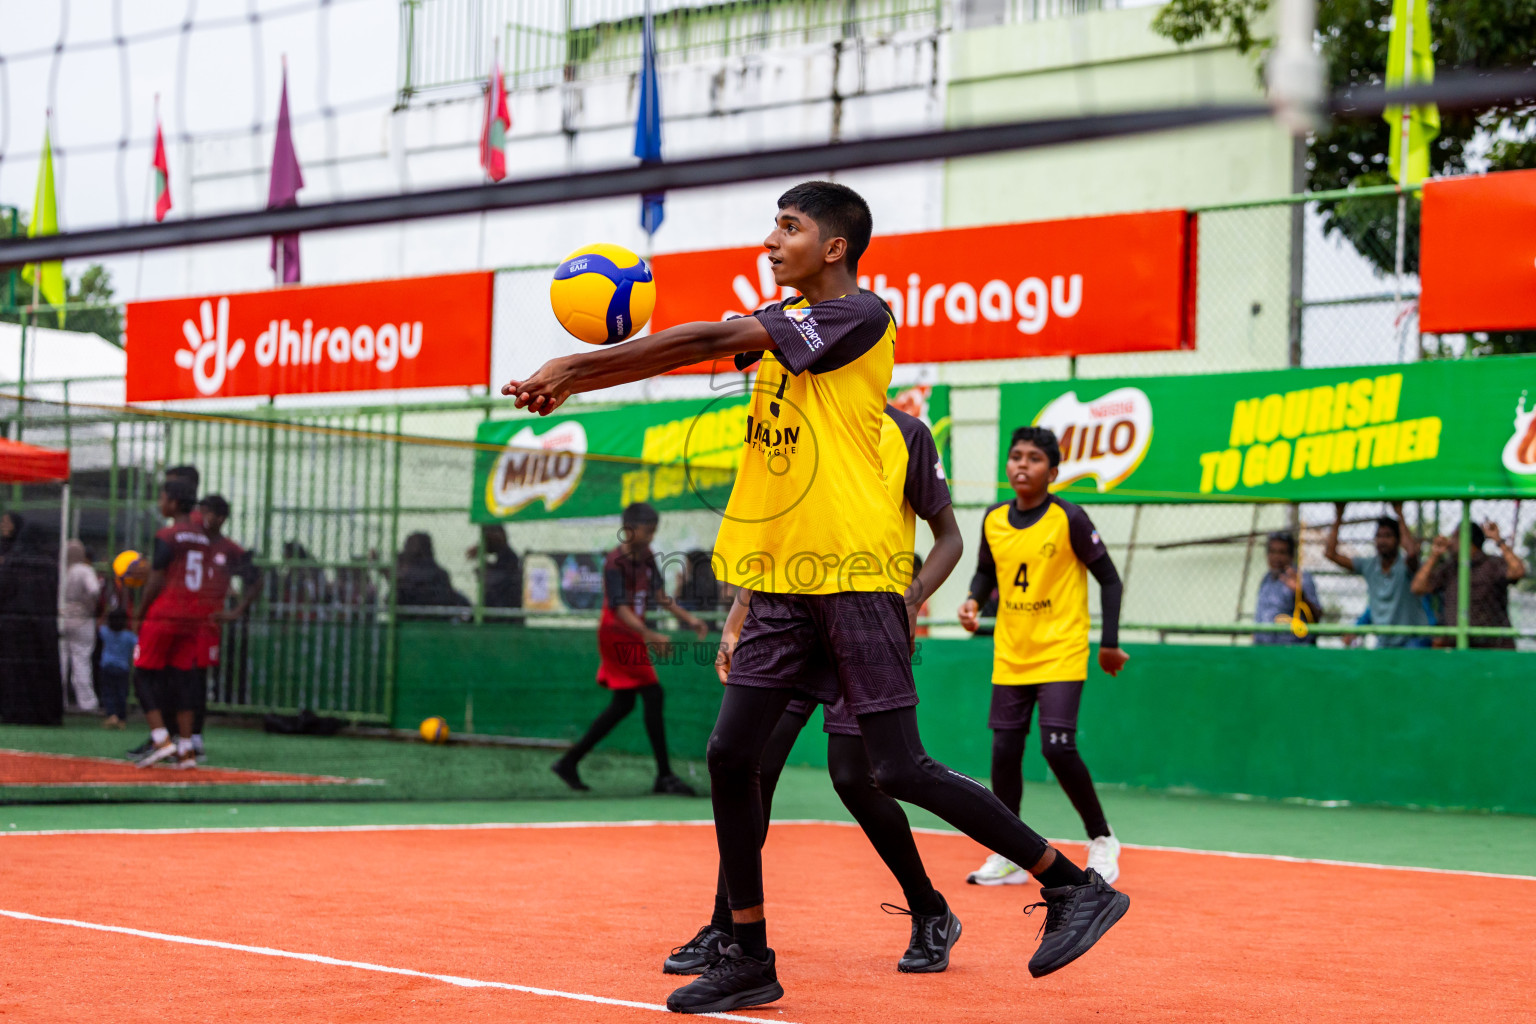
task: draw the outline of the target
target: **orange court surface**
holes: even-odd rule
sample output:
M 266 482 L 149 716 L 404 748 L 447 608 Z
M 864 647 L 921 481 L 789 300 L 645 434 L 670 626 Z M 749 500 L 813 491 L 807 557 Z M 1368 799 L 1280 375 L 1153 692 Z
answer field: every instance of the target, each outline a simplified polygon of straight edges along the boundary
M 656 1021 L 669 991 L 688 980 L 661 974 L 662 957 L 708 919 L 716 867 L 713 832 L 706 823 L 637 823 L 0 834 L 0 938 L 8 968 L 0 978 L 0 1019 L 21 1021 L 358 1021 L 426 1019 L 562 1022 Z M 960 882 L 984 853 L 971 839 L 928 832 L 917 837 L 929 870 L 965 926 L 947 973 L 902 976 L 894 966 L 907 941 L 907 918 L 880 913 L 879 903 L 902 896 L 858 829 L 832 823 L 783 823 L 772 827 L 765 857 L 770 931 L 786 996 L 771 1006 L 712 1016 L 806 1024 L 889 1024 L 896 1021 L 1433 1021 L 1443 1023 L 1529 1020 L 1536 983 L 1536 879 L 1127 847 L 1120 886 L 1133 900 L 1128 916 L 1083 959 L 1046 979 L 1031 980 L 1026 969 L 1039 921 L 1020 912 L 1038 891 L 1032 886 L 980 888 Z

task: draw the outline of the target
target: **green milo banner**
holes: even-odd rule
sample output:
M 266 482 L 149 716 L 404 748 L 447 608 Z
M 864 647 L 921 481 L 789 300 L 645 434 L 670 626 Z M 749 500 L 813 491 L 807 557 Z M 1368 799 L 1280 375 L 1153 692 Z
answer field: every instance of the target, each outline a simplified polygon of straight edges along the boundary
M 647 403 L 539 418 L 521 413 L 509 419 L 487 421 L 479 425 L 470 517 L 476 523 L 616 515 L 631 502 L 646 501 L 661 511 L 725 507 L 736 475 L 746 432 L 748 389 L 740 386 L 713 398 Z M 891 403 L 929 424 L 949 471 L 949 392 L 946 386 L 892 388 Z
M 1396 500 L 1536 495 L 1536 356 L 1497 358 L 1313 370 L 1283 370 L 1197 376 L 1054 381 L 1005 385 L 1001 387 L 999 481 L 1004 481 L 1009 436 L 1016 426 L 1035 424 L 1053 429 L 1063 451 L 1056 492 L 1079 503 Z M 999 498 L 1011 497 L 1011 488 L 1000 482 Z

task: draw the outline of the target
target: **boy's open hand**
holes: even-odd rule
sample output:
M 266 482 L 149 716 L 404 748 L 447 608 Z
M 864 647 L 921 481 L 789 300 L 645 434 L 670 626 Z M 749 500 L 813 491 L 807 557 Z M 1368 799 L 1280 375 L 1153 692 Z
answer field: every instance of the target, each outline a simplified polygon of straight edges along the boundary
M 1129 655 L 1117 647 L 1101 647 L 1098 656 L 1098 661 L 1101 669 L 1108 675 L 1112 677 L 1117 675 L 1129 660 Z
M 525 380 L 511 380 L 501 388 L 501 393 L 506 396 L 515 397 L 517 408 L 525 408 L 540 415 L 549 415 L 569 398 L 573 391 L 575 375 L 569 365 L 568 359 L 562 357 L 548 361 Z
M 958 617 L 963 628 L 972 633 L 976 632 L 979 625 L 979 614 L 980 606 L 974 599 L 968 598 L 959 608 Z

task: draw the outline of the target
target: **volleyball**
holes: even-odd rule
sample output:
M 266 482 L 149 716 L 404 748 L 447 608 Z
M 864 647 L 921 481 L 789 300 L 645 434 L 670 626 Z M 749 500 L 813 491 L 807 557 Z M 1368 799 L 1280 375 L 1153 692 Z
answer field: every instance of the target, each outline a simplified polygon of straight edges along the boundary
M 603 345 L 624 341 L 643 327 L 650 318 L 655 302 L 655 286 L 649 265 L 636 254 L 618 245 L 599 243 L 586 246 L 570 254 L 556 269 L 551 285 L 551 302 L 556 318 L 571 335 L 588 344 Z
M 419 728 L 419 732 L 425 741 L 432 744 L 439 744 L 446 743 L 449 737 L 449 727 L 443 718 L 435 716 L 423 720 Z
M 141 553 L 130 549 L 122 551 L 113 559 L 112 566 L 115 577 L 124 585 L 130 587 L 138 587 L 142 585 L 147 577 L 147 566 L 143 565 Z

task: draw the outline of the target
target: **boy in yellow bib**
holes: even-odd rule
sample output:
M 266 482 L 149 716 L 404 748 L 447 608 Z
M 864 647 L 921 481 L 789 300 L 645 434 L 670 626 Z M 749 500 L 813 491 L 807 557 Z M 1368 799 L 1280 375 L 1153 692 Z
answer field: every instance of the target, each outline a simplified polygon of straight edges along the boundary
M 1039 705 L 1042 748 L 1048 765 L 1082 818 L 1089 840 L 1088 866 L 1112 884 L 1118 876 L 1119 843 L 1108 825 L 1087 768 L 1077 750 L 1076 735 L 1079 706 L 1087 674 L 1089 649 L 1088 572 L 1092 572 L 1101 587 L 1102 628 L 1099 664 L 1108 675 L 1116 676 L 1129 658 L 1118 646 L 1118 624 L 1123 586 L 1097 530 L 1082 509 L 1049 493 L 1062 457 L 1054 432 L 1042 427 L 1019 427 L 1012 435 L 1006 471 L 1016 499 L 991 507 L 984 518 L 977 570 L 959 614 L 962 625 L 974 633 L 981 606 L 998 593 L 989 727 L 993 730 L 992 787 L 997 796 L 1017 814 L 1022 803 L 1022 756 L 1035 706 Z M 996 852 L 967 880 L 976 885 L 1024 884 L 1029 873 Z

